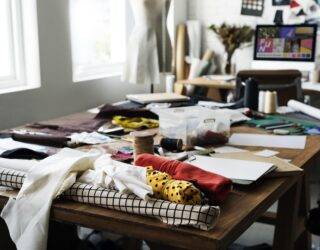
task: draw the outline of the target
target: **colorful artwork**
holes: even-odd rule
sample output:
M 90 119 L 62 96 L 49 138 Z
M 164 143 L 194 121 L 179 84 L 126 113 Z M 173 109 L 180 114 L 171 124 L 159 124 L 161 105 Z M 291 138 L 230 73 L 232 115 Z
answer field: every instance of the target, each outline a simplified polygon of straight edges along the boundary
M 267 58 L 276 59 L 286 59 L 305 60 L 312 59 L 313 55 L 314 39 L 314 28 L 312 27 L 278 26 L 272 26 L 268 27 L 258 27 L 257 35 L 256 54 L 256 59 L 269 59 Z

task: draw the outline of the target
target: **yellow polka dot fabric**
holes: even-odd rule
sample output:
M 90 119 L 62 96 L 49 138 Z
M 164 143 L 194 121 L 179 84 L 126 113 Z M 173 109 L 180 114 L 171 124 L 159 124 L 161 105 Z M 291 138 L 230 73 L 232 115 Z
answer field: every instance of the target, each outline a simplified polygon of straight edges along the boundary
M 131 118 L 131 117 L 118 116 L 114 116 L 112 121 L 113 123 L 122 127 L 126 129 L 148 129 L 155 128 L 159 127 L 159 121 L 152 119 L 140 117 L 135 117 Z
M 169 174 L 153 170 L 150 168 L 148 168 L 147 173 L 147 180 L 148 184 L 152 187 L 154 194 L 154 198 L 162 199 L 181 204 L 192 205 L 200 205 L 202 200 L 202 196 L 200 190 L 195 187 L 191 182 L 185 181 L 174 180 Z

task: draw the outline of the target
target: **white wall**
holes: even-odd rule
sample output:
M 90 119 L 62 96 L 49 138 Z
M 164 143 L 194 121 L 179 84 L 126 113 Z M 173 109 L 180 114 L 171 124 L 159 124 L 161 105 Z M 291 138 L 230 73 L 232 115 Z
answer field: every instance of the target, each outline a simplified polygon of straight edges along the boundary
M 231 24 L 243 25 L 245 24 L 254 26 L 257 24 L 265 24 L 272 23 L 277 9 L 284 9 L 288 10 L 288 7 L 278 7 L 272 6 L 272 0 L 266 0 L 265 2 L 263 16 L 259 17 L 247 16 L 241 15 L 241 8 L 242 0 L 188 0 L 188 18 L 200 20 L 204 24 L 203 47 L 206 48 L 211 48 L 218 55 L 222 56 L 224 52 L 224 48 L 222 44 L 218 39 L 218 37 L 206 28 L 212 24 L 220 25 L 224 22 Z M 249 47 L 236 52 L 234 58 L 236 60 L 237 70 L 249 68 L 253 55 L 253 48 Z
M 0 95 L 0 129 L 21 125 L 25 123 L 47 119 L 60 116 L 87 109 L 103 103 L 117 101 L 123 99 L 127 93 L 132 93 L 145 92 L 150 90 L 149 86 L 140 86 L 127 84 L 120 81 L 120 77 L 77 83 L 72 83 L 71 53 L 69 35 L 68 8 L 68 0 L 38 0 L 38 15 L 39 31 L 41 74 L 41 88 Z

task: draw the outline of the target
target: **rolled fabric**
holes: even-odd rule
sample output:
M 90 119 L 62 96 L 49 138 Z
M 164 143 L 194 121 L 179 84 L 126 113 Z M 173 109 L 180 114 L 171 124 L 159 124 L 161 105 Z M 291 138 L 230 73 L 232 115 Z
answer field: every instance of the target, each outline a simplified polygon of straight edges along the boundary
M 147 181 L 148 185 L 152 187 L 153 191 L 153 197 L 173 202 L 180 204 L 191 205 L 200 205 L 202 200 L 201 191 L 194 186 L 191 182 L 178 180 L 174 180 L 169 174 L 151 169 L 147 169 Z
M 289 100 L 287 106 L 292 108 L 297 111 L 301 112 L 305 114 L 320 120 L 320 109 L 316 108 L 306 104 L 299 102 L 295 100 Z
M 138 166 L 147 167 L 152 166 L 153 169 L 158 171 L 167 173 L 171 175 L 173 179 L 180 180 L 191 181 L 194 185 L 206 194 L 212 204 L 218 204 L 222 202 L 226 198 L 230 191 L 232 186 L 232 181 L 229 179 L 219 175 L 200 169 L 190 164 L 174 160 L 170 160 L 166 158 L 153 155 L 149 154 L 140 154 L 135 161 L 135 165 Z
M 68 146 L 68 142 L 71 140 L 68 138 L 63 136 L 45 135 L 24 134 L 23 134 L 13 133 L 11 138 L 17 141 L 35 144 L 47 146 L 58 147 L 64 147 Z

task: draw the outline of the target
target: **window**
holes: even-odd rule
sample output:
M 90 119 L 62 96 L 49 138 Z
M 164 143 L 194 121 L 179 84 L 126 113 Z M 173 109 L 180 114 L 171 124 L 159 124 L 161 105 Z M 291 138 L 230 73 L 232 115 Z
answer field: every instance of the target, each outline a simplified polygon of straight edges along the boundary
M 70 0 L 70 14 L 71 36 L 73 75 L 73 81 L 76 82 L 101 78 L 114 75 L 119 75 L 122 71 L 123 64 L 125 59 L 126 49 L 127 25 L 128 19 L 126 14 L 128 8 L 126 0 Z
M 2 92 L 19 87 L 38 87 L 40 83 L 39 56 L 38 40 L 37 27 L 36 0 L 25 1 L 21 0 L 0 0 L 0 32 L 1 36 L 0 43 L 0 91 Z

